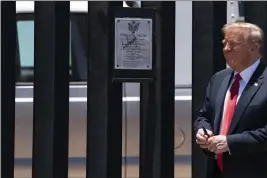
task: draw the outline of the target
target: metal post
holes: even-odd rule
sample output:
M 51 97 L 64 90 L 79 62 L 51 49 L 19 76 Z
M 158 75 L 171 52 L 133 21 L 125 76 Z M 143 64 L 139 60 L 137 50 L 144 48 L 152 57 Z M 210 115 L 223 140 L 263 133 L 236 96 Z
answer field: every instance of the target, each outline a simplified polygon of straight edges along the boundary
M 111 26 L 112 22 L 112 15 L 110 15 L 112 8 L 116 6 L 123 6 L 122 2 L 104 2 L 88 1 L 88 10 L 89 50 L 88 74 L 87 101 L 87 137 L 86 178 L 120 178 L 121 176 L 122 154 L 121 156 L 122 148 L 122 83 L 115 83 L 111 82 L 111 56 L 114 45 L 111 38 L 112 34 Z
M 33 165 L 32 172 L 33 178 L 68 178 L 68 141 L 69 119 L 69 18 L 70 2 L 35 2 L 35 16 L 34 63 L 34 108 L 33 149 Z
M 264 40 L 265 46 L 262 50 L 263 56 L 266 63 L 267 63 L 267 57 L 266 59 L 267 53 L 266 47 L 267 41 L 266 43 L 267 39 L 267 2 L 265 1 L 259 2 L 261 1 L 244 1 L 244 7 L 245 21 L 253 23 L 257 25 L 263 30 L 264 36 Z
M 221 29 L 226 22 L 227 14 L 226 8 L 227 2 L 221 1 L 201 2 L 193 1 L 193 14 L 192 47 L 192 86 L 192 125 L 196 119 L 198 110 L 201 108 L 203 103 L 206 89 L 208 83 L 214 73 L 225 68 L 226 66 L 222 51 L 222 44 L 221 42 L 223 38 L 221 31 Z M 198 145 L 195 144 L 195 131 L 193 126 L 192 133 L 192 178 L 206 178 L 205 174 L 206 174 L 205 163 L 203 155 Z
M 174 87 L 175 83 L 174 79 L 175 55 L 175 2 L 155 2 L 144 1 L 142 3 L 142 7 L 152 7 L 156 8 L 155 25 L 155 44 L 157 44 L 155 50 L 156 51 L 155 56 L 156 63 L 155 102 L 155 144 L 154 157 L 153 159 L 154 163 L 154 167 L 153 178 L 174 178 Z
M 1 167 L 1 176 L 7 178 L 14 178 L 14 156 L 15 124 L 15 82 L 16 48 L 16 40 L 17 36 L 16 31 L 16 1 L 11 2 L 5 1 L 1 1 L 1 19 L 2 23 L 1 32 L 1 66 L 1 124 L 1 153 L 2 157 L 1 158 L 2 162 Z
M 141 83 L 140 86 L 140 140 L 140 153 L 139 174 L 139 178 L 142 178 L 153 177 L 154 150 L 156 148 L 154 147 L 155 141 L 155 125 L 156 127 L 155 118 L 156 117 L 155 110 L 156 110 L 155 105 L 155 82 L 151 82 L 153 83 Z

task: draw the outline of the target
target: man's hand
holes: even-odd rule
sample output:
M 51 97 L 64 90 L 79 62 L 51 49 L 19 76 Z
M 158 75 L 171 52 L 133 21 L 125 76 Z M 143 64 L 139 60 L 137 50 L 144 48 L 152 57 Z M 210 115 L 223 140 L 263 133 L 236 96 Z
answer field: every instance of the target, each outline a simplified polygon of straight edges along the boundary
M 226 136 L 222 135 L 218 135 L 216 136 L 215 136 L 208 138 L 208 150 L 217 154 L 219 153 L 226 152 L 230 149 L 228 149 L 227 139 L 226 141 Z
M 213 133 L 209 130 L 207 130 L 207 132 L 209 136 L 205 135 L 203 129 L 199 129 L 196 135 L 196 143 L 199 144 L 202 149 L 207 149 L 209 147 L 208 142 L 208 138 L 213 136 Z

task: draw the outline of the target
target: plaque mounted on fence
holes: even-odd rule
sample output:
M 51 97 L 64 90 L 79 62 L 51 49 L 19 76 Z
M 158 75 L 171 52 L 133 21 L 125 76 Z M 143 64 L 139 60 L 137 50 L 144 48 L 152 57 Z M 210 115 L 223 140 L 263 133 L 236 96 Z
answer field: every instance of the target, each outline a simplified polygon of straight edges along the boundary
M 112 61 L 112 81 L 133 82 L 139 82 L 154 79 L 154 67 L 155 63 L 154 54 L 154 18 L 155 10 L 150 8 L 124 8 L 120 7 L 115 9 L 113 13 L 112 34 L 113 39 L 111 45 L 112 49 L 112 56 L 114 57 Z
M 152 19 L 124 18 L 115 18 L 115 61 L 114 68 L 117 69 L 143 70 L 152 70 Z

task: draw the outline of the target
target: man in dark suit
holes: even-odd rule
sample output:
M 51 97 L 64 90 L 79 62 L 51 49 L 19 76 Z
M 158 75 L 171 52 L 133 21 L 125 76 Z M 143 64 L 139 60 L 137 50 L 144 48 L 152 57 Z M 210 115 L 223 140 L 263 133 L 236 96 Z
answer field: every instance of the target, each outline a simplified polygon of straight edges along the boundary
M 196 142 L 203 150 L 206 155 L 207 178 L 267 178 L 267 70 L 261 59 L 261 52 L 263 36 L 262 30 L 257 25 L 241 22 L 236 23 L 226 24 L 223 28 L 224 35 L 223 46 L 223 52 L 227 63 L 230 67 L 215 74 L 210 81 L 206 91 L 203 107 L 200 111 L 197 119 L 195 122 L 196 138 Z

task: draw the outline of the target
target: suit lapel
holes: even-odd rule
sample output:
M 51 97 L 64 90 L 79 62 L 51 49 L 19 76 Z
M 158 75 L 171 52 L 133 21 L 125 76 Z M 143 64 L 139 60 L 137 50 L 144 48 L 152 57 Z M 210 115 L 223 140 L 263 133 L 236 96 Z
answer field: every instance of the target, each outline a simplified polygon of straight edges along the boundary
M 263 76 L 262 74 L 265 68 L 263 64 L 261 62 L 252 76 L 250 80 L 246 86 L 241 96 L 236 107 L 228 133 L 229 134 L 231 134 L 234 130 L 238 124 L 238 123 L 242 117 L 243 114 L 250 102 L 253 98 L 258 90 L 262 84 L 263 80 Z
M 224 102 L 226 93 L 229 86 L 231 80 L 233 76 L 233 72 L 234 71 L 230 72 L 229 73 L 224 79 L 221 84 L 219 88 L 218 95 L 218 96 L 216 100 L 216 106 L 218 106 L 219 107 L 215 107 L 215 113 L 216 113 L 214 121 L 214 130 L 215 134 L 218 134 L 219 132 L 220 124 L 222 116 Z

